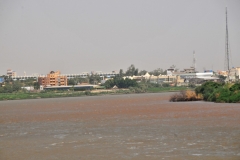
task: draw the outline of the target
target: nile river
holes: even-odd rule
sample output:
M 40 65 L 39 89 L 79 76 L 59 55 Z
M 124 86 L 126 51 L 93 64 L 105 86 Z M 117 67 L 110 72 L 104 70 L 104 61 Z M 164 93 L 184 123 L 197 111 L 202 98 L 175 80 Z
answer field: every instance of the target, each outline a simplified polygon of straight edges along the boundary
M 114 95 L 81 97 L 26 100 L 0 101 L 0 159 L 5 160 L 14 160 L 18 159 L 31 160 L 68 160 L 91 159 L 96 160 L 117 159 L 132 159 L 141 160 L 145 159 L 168 160 L 190 159 L 209 160 L 220 159 L 225 160 L 240 159 L 240 104 L 222 104 L 206 102 L 169 102 L 168 99 L 172 93 L 157 93 L 153 94 L 142 94 Z

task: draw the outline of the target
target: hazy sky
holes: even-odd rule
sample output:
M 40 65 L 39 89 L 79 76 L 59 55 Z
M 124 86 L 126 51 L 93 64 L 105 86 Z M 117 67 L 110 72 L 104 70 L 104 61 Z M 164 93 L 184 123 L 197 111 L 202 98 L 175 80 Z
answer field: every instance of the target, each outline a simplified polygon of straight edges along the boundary
M 180 69 L 187 68 L 192 65 L 194 49 L 197 61 L 196 66 L 199 71 L 203 71 L 203 68 L 209 69 L 220 70 L 224 69 L 225 49 L 225 34 L 226 28 L 225 11 L 225 7 L 228 7 L 228 17 L 229 37 L 232 60 L 235 67 L 240 67 L 240 0 L 39 0 L 35 1 L 31 0 L 0 0 L 0 75 L 6 74 L 6 69 L 12 69 L 16 71 L 18 75 L 23 75 L 24 70 L 29 75 L 34 73 L 45 74 L 52 70 L 59 70 L 63 73 L 78 73 L 94 71 L 101 71 L 105 72 L 118 71 L 123 68 L 124 72 L 132 63 L 140 70 L 145 70 L 149 71 L 159 68 L 167 69 L 174 64 Z

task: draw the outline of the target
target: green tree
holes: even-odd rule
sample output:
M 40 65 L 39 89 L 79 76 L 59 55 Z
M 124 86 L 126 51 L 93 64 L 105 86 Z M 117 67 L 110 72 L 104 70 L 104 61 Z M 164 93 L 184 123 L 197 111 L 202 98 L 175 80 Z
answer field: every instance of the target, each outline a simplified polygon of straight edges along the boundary
M 222 84 L 214 82 L 209 81 L 196 88 L 195 89 L 196 94 L 197 94 L 201 93 L 203 95 L 203 99 L 205 100 L 209 100 L 208 99 L 215 90 L 217 90 L 217 89 L 222 87 Z
M 77 84 L 77 83 L 76 79 L 72 78 L 68 80 L 68 85 L 73 85 L 73 86 Z
M 222 75 L 219 75 L 218 77 L 221 81 L 225 81 L 225 79 L 228 78 Z
M 104 85 L 107 89 L 112 88 L 115 84 L 115 83 L 114 79 L 111 79 L 107 80 L 104 84 Z
M 124 75 L 123 69 L 120 69 L 119 73 L 119 77 L 121 77 L 121 79 Z
M 163 69 L 159 68 L 156 69 L 148 73 L 155 76 L 159 76 L 159 75 L 164 73 Z
M 123 88 L 136 87 L 138 86 L 137 82 L 133 80 L 126 78 L 127 79 L 119 78 L 113 78 L 115 79 L 110 79 L 105 82 L 104 86 L 107 88 L 111 88 L 116 85 L 118 88 Z
M 33 78 L 29 78 L 31 79 L 25 79 L 27 80 L 23 81 L 23 84 L 26 86 L 34 86 L 34 82 L 35 82 L 37 81 Z
M 132 63 L 130 67 L 129 66 L 126 72 L 126 76 L 131 76 L 136 75 L 134 76 L 138 75 L 138 69 L 136 68 L 135 67 Z
M 13 81 L 11 77 L 12 76 L 3 75 L 2 77 L 4 78 L 4 82 L 7 83 L 12 82 Z
M 22 85 L 19 81 L 15 81 L 12 85 L 12 90 L 13 92 L 17 92 L 17 91 L 21 90 Z
M 3 88 L 3 93 L 12 93 L 13 92 L 12 85 L 11 85 L 8 83 L 7 82 Z
M 95 75 L 93 74 L 89 76 L 89 83 L 92 84 L 97 84 L 101 82 L 101 77 L 99 75 Z
M 140 75 L 144 75 L 148 72 L 145 70 L 141 70 L 138 74 L 138 75 L 142 76 Z
M 34 82 L 33 87 L 34 85 L 34 89 L 38 89 L 36 90 L 40 89 L 40 84 L 38 82 Z

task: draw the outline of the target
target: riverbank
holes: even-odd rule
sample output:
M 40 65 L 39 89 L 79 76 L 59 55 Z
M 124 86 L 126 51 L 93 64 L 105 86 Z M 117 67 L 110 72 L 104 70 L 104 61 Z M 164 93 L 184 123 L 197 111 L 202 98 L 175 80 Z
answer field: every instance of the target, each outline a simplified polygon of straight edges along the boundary
M 109 89 L 82 91 L 50 91 L 44 92 L 46 91 L 38 92 L 26 92 L 6 93 L 0 93 L 0 101 L 5 100 L 13 100 L 28 99 L 32 99 L 51 98 L 70 97 L 92 96 L 102 95 L 113 94 L 122 94 L 141 93 L 151 93 L 170 92 L 174 92 L 187 89 L 187 87 L 151 87 L 153 88 L 149 88 L 144 92 L 137 92 L 139 91 L 135 89 L 137 88 L 125 89 Z

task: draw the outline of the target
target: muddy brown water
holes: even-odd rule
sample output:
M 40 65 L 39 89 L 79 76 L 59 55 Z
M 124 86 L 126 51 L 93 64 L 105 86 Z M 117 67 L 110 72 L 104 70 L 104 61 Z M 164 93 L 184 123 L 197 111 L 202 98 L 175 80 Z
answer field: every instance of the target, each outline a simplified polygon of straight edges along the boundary
M 53 160 L 104 159 L 162 159 L 166 160 L 191 159 L 210 159 L 208 160 L 221 159 L 223 160 L 230 159 L 240 160 L 240 104 L 222 104 L 198 101 L 199 102 L 169 102 L 168 99 L 172 93 L 157 93 L 149 94 L 111 95 L 87 97 L 61 98 L 26 100 L 0 101 L 0 160 L 18 160 L 22 159 L 27 160 Z

